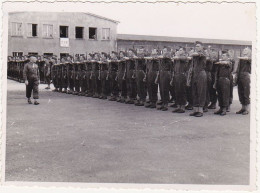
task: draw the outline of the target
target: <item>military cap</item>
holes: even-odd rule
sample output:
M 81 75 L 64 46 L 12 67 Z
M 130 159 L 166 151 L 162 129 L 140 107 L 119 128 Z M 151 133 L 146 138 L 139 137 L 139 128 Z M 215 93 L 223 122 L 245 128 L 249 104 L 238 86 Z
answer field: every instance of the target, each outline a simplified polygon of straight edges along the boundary
M 106 58 L 108 54 L 104 52 L 101 52 L 101 54 L 105 56 Z
M 195 45 L 198 44 L 199 44 L 203 45 L 204 44 L 200 41 L 195 41 Z
M 126 52 L 125 52 L 121 50 L 119 53 L 123 53 L 124 56 L 126 56 Z
M 116 55 L 117 55 L 119 54 L 115 51 L 110 52 Z

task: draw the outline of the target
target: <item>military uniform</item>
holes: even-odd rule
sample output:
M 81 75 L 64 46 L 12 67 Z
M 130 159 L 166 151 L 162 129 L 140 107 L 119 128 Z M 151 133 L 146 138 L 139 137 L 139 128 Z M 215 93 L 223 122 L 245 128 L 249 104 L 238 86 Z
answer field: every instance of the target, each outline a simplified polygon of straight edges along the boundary
M 99 77 L 101 82 L 101 94 L 99 98 L 102 99 L 107 99 L 107 97 L 109 94 L 110 89 L 108 88 L 110 87 L 109 80 L 110 82 L 108 75 L 109 75 L 108 72 L 108 65 L 109 65 L 107 60 L 106 59 L 102 59 L 102 61 L 100 61 L 100 73 Z
M 242 109 L 241 110 L 236 113 L 238 114 L 244 114 L 244 115 L 249 113 L 248 108 L 249 103 L 250 105 L 250 83 L 251 65 L 251 59 L 240 59 L 238 64 L 237 71 L 237 80 L 238 90 L 239 100 L 242 105 Z
M 87 83 L 86 92 L 86 96 L 88 97 L 92 97 L 93 95 L 92 78 L 91 80 L 92 68 L 92 63 L 91 61 L 87 61 L 86 64 L 86 85 Z
M 135 59 L 135 77 L 137 88 L 137 94 L 139 98 L 136 103 L 135 105 L 138 106 L 143 106 L 146 99 L 146 92 L 147 94 L 146 83 L 144 81 L 145 74 L 146 68 L 144 56 L 139 56 L 139 57 Z
M 209 88 L 209 92 L 210 104 L 208 107 L 210 109 L 215 109 L 216 107 L 217 100 L 218 96 L 217 95 L 217 91 L 215 87 L 214 89 L 214 84 L 216 80 L 215 81 L 216 76 L 217 68 L 216 62 L 218 61 L 214 60 L 212 65 L 211 76 L 211 83 Z
M 207 75 L 205 70 L 206 66 L 206 57 L 204 53 L 203 52 L 199 52 L 197 56 L 193 56 L 192 58 L 193 60 L 193 65 L 192 84 L 193 107 L 195 111 L 195 112 L 189 115 L 199 116 L 202 116 L 203 114 L 203 107 L 204 107 L 206 102 L 207 82 Z
M 56 88 L 52 91 L 58 91 L 58 64 L 53 64 L 51 68 L 51 76 L 54 88 Z
M 207 78 L 206 96 L 206 100 L 204 108 L 204 112 L 207 112 L 208 111 L 208 107 L 210 103 L 210 91 L 212 83 L 212 76 L 211 74 L 213 66 L 213 60 L 211 58 L 207 58 L 206 61 L 206 65 L 205 70 Z
M 135 60 L 132 58 L 127 58 L 126 61 L 126 76 L 127 92 L 127 98 L 126 103 L 129 104 L 134 104 L 134 99 L 135 101 L 137 95 L 136 86 L 136 82 L 134 78 L 133 80 L 133 76 L 135 68 Z
M 80 64 L 79 64 L 81 71 L 80 69 L 79 75 L 79 79 L 80 91 L 79 95 L 81 96 L 85 96 L 85 95 L 87 91 L 87 86 L 86 71 L 86 62 L 84 61 L 80 61 Z
M 91 61 L 92 65 L 91 78 L 93 93 L 94 93 L 93 97 L 95 98 L 99 98 L 101 91 L 101 83 L 99 79 L 98 80 L 99 74 L 100 66 L 98 62 L 99 61 L 93 60 Z
M 110 86 L 111 98 L 109 100 L 115 101 L 115 99 L 116 101 L 119 94 L 118 85 L 116 78 L 117 77 L 118 65 L 118 60 L 112 59 L 109 63 L 109 67 L 108 71 L 109 75 L 109 82 Z
M 68 63 L 62 63 L 61 66 L 61 83 L 60 87 L 61 89 L 60 91 L 64 93 L 67 93 L 68 81 Z M 63 92 L 62 90 L 63 88 Z
M 45 89 L 49 89 L 49 84 L 50 86 L 51 80 L 51 72 L 52 62 L 48 60 L 47 60 L 44 65 L 44 71 L 45 77 L 45 81 L 48 85 L 48 87 Z
M 127 75 L 125 74 L 126 68 L 126 63 L 125 59 L 122 58 L 118 63 L 118 69 L 117 76 L 118 82 L 118 86 L 120 93 L 120 100 L 117 101 L 120 102 L 125 102 L 125 100 L 127 96 L 127 89 L 125 77 Z
M 174 66 L 173 70 L 174 78 L 173 76 L 174 82 L 174 86 L 176 95 L 175 104 L 177 104 L 178 108 L 172 112 L 183 113 L 185 112 L 185 106 L 187 102 L 186 95 L 187 97 L 186 90 L 186 82 L 187 84 L 186 76 L 188 69 L 188 62 L 187 57 L 183 55 L 184 56 L 178 56 L 174 58 Z
M 69 90 L 68 90 L 67 94 L 73 94 L 74 90 L 74 78 L 73 80 L 74 74 L 74 70 L 73 63 L 71 62 L 69 62 L 65 65 L 67 65 L 67 70 L 68 86 Z
M 158 99 L 158 94 L 157 96 L 158 88 L 158 84 L 155 83 L 156 77 L 157 77 L 157 73 L 159 70 L 159 59 L 156 57 L 148 57 L 146 60 L 146 78 L 148 94 L 150 103 L 147 105 L 145 106 L 148 108 L 156 108 L 156 103 Z
M 75 89 L 73 93 L 73 95 L 78 95 L 80 92 L 80 69 L 81 71 L 80 66 L 79 64 L 81 64 L 77 61 L 78 62 L 74 62 L 73 65 L 73 73 L 74 71 L 73 76 L 73 80 Z
M 169 96 L 170 82 L 172 77 L 173 63 L 170 57 L 169 56 L 165 56 L 167 57 L 160 58 L 159 69 L 159 84 L 161 96 L 162 104 L 162 106 L 157 109 L 159 110 L 164 110 L 162 111 L 168 110 Z
M 39 68 L 37 64 L 35 63 L 30 62 L 26 64 L 25 64 L 23 72 L 23 76 L 25 81 L 28 80 L 28 85 L 26 85 L 26 96 L 29 100 L 31 98 L 31 94 L 33 91 L 33 97 L 34 99 L 38 99 L 39 97 L 38 84 L 39 86 Z
M 224 61 L 228 63 L 226 64 L 222 64 L 223 61 L 217 63 L 218 65 L 216 75 L 216 79 L 217 83 L 216 88 L 217 86 L 218 100 L 220 108 L 215 114 L 226 115 L 226 110 L 229 105 L 230 95 L 230 83 L 231 85 L 230 78 L 230 70 L 232 66 L 232 63 L 229 61 Z

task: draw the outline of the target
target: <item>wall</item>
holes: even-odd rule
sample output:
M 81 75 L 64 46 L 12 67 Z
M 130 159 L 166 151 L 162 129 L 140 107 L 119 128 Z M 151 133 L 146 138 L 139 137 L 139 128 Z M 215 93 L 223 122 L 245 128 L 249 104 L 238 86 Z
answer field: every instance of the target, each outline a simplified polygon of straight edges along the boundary
M 24 12 L 19 13 L 9 13 L 8 50 L 8 55 L 12 55 L 12 52 L 23 52 L 24 55 L 28 54 L 28 52 L 37 52 L 41 55 L 44 53 L 53 53 L 59 56 L 60 53 L 80 54 L 84 54 L 90 52 L 101 51 L 110 52 L 116 50 L 116 45 L 117 23 L 113 22 L 109 20 L 98 18 L 94 16 L 83 13 L 64 13 Z M 69 26 L 69 40 L 70 45 L 68 48 L 60 47 L 59 30 L 59 25 Z M 11 36 L 11 22 L 21 22 L 23 25 L 23 37 L 17 37 Z M 38 24 L 38 37 L 27 37 L 27 23 L 33 23 Z M 53 38 L 46 38 L 42 37 L 42 30 L 43 24 L 53 24 Z M 97 27 L 97 40 L 88 40 L 88 27 Z M 84 39 L 75 39 L 75 26 L 84 27 Z M 101 28 L 110 28 L 110 40 L 101 40 Z

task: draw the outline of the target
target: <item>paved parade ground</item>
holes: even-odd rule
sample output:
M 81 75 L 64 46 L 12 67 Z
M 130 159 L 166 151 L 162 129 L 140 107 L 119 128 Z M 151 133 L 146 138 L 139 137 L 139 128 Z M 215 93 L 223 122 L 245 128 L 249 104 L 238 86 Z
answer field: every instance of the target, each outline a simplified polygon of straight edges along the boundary
M 249 116 L 237 115 L 234 113 L 241 108 L 237 99 L 237 90 L 234 90 L 235 97 L 230 114 L 223 117 L 214 114 L 212 109 L 201 118 L 187 116 L 191 112 L 187 110 L 185 114 L 172 114 L 173 107 L 165 112 L 111 101 L 59 93 L 45 90 L 45 85 L 40 85 L 40 105 L 36 106 L 27 104 L 24 84 L 8 80 L 7 111 L 6 181 L 78 182 L 119 183 L 163 183 L 186 184 L 249 184 Z

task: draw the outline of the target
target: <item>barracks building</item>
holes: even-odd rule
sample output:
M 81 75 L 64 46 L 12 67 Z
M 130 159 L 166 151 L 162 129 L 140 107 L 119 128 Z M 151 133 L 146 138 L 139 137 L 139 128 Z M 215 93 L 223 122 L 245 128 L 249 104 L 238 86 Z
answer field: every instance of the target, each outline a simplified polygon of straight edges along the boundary
M 117 29 L 118 21 L 117 21 L 93 14 L 89 13 L 51 12 L 16 12 L 12 13 L 9 13 L 9 18 L 8 25 L 9 23 L 8 40 L 8 56 L 17 56 L 33 54 L 44 55 L 56 55 L 59 57 L 65 56 L 69 54 L 73 56 L 80 54 L 84 54 L 94 51 L 100 51 L 109 52 L 117 50 L 116 39 Z
M 57 55 L 59 58 L 67 55 L 85 55 L 91 52 L 107 52 L 125 50 L 132 48 L 136 49 L 142 46 L 149 51 L 154 47 L 161 49 L 165 46 L 169 46 L 176 50 L 180 46 L 188 48 L 192 48 L 195 41 L 201 41 L 206 45 L 219 50 L 228 49 L 233 50 L 234 58 L 240 56 L 242 50 L 246 47 L 251 47 L 253 42 L 247 41 L 213 39 L 192 38 L 178 37 L 154 36 L 123 34 L 117 34 L 117 26 L 119 22 L 115 20 L 89 13 L 51 12 L 53 13 L 37 12 L 15 12 L 9 14 L 8 48 L 8 56 L 18 56 L 34 54 L 43 55 Z

